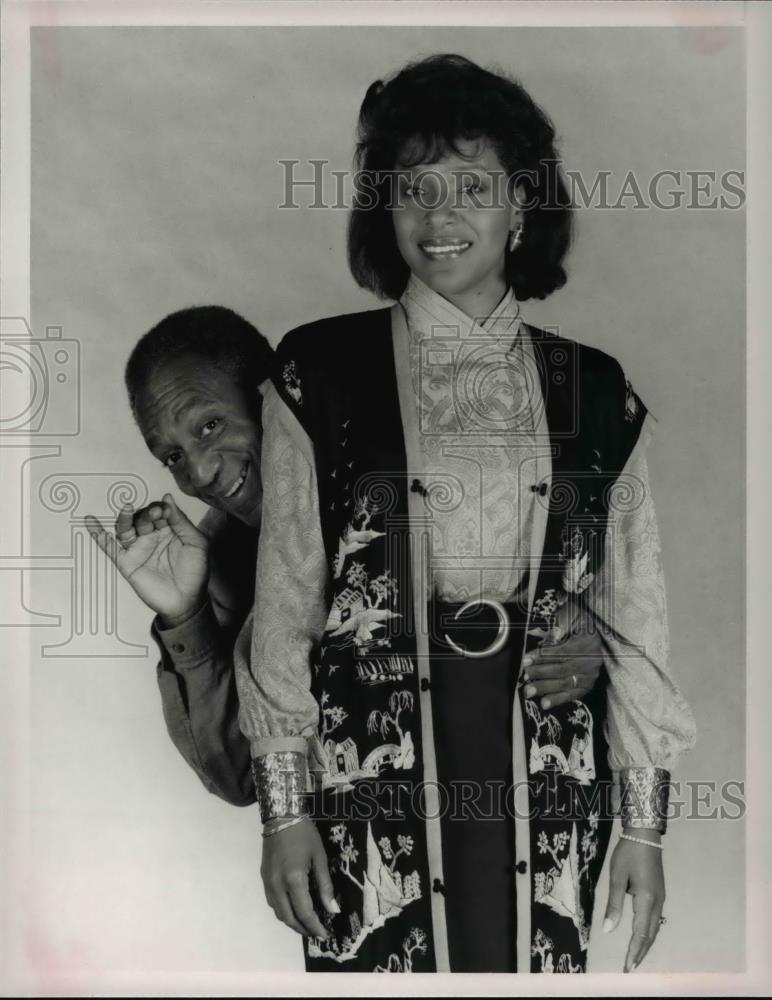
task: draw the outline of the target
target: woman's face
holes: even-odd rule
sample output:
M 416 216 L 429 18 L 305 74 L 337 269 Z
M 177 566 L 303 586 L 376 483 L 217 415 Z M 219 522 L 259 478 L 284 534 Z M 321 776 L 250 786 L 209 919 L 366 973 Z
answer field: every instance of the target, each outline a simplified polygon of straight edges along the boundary
M 505 256 L 509 235 L 520 219 L 520 211 L 510 196 L 504 168 L 492 146 L 485 141 L 463 140 L 457 143 L 458 153 L 452 152 L 433 163 L 406 167 L 397 164 L 399 196 L 392 211 L 393 224 L 400 253 L 412 272 L 431 288 L 472 317 L 488 316 L 506 291 Z

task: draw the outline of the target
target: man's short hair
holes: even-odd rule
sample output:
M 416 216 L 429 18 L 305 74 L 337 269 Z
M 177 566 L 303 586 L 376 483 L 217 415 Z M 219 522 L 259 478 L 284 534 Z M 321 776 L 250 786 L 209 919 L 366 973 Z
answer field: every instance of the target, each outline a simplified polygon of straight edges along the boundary
M 152 374 L 170 362 L 185 357 L 193 357 L 201 360 L 202 365 L 212 365 L 234 376 L 242 387 L 249 393 L 271 375 L 274 358 L 273 351 L 266 338 L 251 324 L 237 313 L 223 306 L 210 305 L 183 309 L 168 315 L 149 331 L 143 335 L 132 350 L 125 369 L 125 382 L 132 411 L 136 416 L 136 399 Z

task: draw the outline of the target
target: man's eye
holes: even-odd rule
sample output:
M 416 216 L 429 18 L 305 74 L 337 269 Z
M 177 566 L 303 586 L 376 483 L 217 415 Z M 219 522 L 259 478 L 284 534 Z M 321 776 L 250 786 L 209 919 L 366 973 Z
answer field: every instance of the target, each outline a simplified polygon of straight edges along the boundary
M 423 195 L 426 193 L 420 184 L 415 183 L 407 185 L 403 188 L 403 192 L 407 197 L 412 198 L 418 197 Z
M 168 455 L 163 459 L 162 463 L 166 468 L 171 469 L 176 465 L 180 458 L 180 452 L 173 452 Z
M 217 417 L 209 420 L 203 425 L 201 432 L 202 437 L 207 436 L 212 433 L 221 422 L 221 418 Z

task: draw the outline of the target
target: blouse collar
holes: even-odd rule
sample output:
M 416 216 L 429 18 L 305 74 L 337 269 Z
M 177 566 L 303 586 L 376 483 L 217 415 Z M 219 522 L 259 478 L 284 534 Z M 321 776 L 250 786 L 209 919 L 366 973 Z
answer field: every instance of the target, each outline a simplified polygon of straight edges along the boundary
M 502 336 L 509 331 L 514 340 L 518 332 L 520 324 L 520 308 L 511 286 L 490 315 L 481 321 L 473 319 L 452 303 L 433 290 L 412 273 L 400 301 L 405 309 L 412 338 L 425 333 L 435 327 L 448 327 L 458 330 L 458 335 L 463 339 L 473 336 L 475 331 L 496 334 Z

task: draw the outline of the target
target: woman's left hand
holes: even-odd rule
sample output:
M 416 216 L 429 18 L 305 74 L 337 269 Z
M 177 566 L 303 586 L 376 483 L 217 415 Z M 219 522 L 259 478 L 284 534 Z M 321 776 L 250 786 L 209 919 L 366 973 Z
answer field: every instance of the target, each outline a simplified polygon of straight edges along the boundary
M 526 698 L 541 698 L 540 704 L 543 709 L 548 709 L 572 700 L 583 698 L 591 691 L 597 681 L 604 662 L 604 649 L 598 632 L 572 634 L 555 643 L 546 643 L 536 648 L 523 658 L 523 693 Z
M 620 839 L 611 856 L 609 894 L 603 927 L 604 932 L 613 931 L 619 924 L 623 911 L 625 895 L 628 891 L 632 896 L 633 917 L 632 934 L 628 948 L 623 971 L 627 973 L 633 971 L 645 957 L 659 932 L 661 915 L 665 899 L 665 888 L 662 853 L 658 848 Z M 660 835 L 651 830 L 630 830 L 631 835 L 658 842 Z

